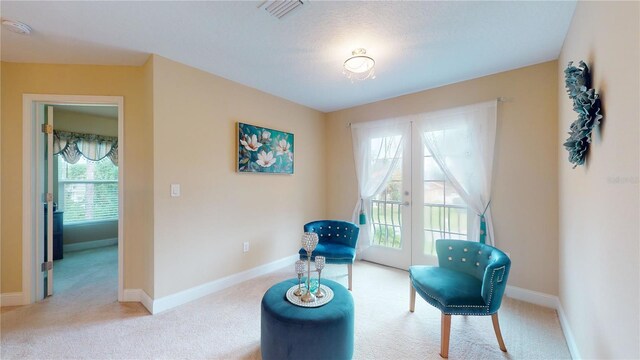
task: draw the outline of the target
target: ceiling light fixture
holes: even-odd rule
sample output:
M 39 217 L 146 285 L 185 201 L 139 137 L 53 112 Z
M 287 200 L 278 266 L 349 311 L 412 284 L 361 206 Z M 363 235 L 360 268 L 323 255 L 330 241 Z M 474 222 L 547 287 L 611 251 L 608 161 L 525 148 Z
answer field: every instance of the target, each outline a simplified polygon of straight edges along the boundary
M 364 80 L 371 78 L 371 79 L 375 79 L 375 63 L 374 59 L 366 55 L 366 50 L 363 48 L 359 48 L 352 51 L 352 56 L 346 60 L 343 65 L 343 72 L 352 82 Z
M 24 23 L 17 21 L 10 20 L 6 19 L 2 19 L 2 26 L 6 29 L 13 32 L 23 35 L 30 35 L 31 31 L 32 31 L 31 27 Z

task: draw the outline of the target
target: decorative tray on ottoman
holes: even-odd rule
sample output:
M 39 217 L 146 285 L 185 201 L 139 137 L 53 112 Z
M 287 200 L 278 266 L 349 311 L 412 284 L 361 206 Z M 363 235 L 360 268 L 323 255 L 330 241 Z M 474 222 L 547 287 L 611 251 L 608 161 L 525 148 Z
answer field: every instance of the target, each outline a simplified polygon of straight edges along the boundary
M 320 285 L 320 289 L 324 296 L 319 298 L 316 298 L 315 301 L 307 302 L 303 302 L 300 297 L 295 295 L 294 292 L 298 289 L 298 285 L 293 285 L 286 293 L 286 297 L 288 301 L 297 306 L 313 308 L 314 307 L 319 307 L 329 302 L 333 299 L 334 295 L 333 290 L 327 286 L 323 285 Z M 306 287 L 303 286 L 302 289 L 303 293 L 306 292 Z

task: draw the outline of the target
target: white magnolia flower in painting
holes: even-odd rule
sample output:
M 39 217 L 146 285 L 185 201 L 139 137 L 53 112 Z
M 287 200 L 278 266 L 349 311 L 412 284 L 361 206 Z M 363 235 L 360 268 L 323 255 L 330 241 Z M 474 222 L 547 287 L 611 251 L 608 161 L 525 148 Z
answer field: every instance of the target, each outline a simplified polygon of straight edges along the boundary
M 281 155 L 285 154 L 289 152 L 290 144 L 285 140 L 280 140 L 277 145 L 276 147 L 277 153 L 277 155 Z
M 272 153 L 271 151 L 267 153 L 263 150 L 258 155 L 258 160 L 255 162 L 259 165 L 266 168 L 266 167 L 270 167 L 272 165 L 276 162 L 276 160 L 273 155 L 273 151 Z
M 262 145 L 258 140 L 256 135 L 255 134 L 250 137 L 248 137 L 245 135 L 244 139 L 241 139 L 240 142 L 247 150 L 252 151 L 257 151 L 260 146 L 262 146 Z
M 262 138 L 265 140 L 269 140 L 270 138 L 271 133 L 266 131 L 265 130 L 262 134 Z

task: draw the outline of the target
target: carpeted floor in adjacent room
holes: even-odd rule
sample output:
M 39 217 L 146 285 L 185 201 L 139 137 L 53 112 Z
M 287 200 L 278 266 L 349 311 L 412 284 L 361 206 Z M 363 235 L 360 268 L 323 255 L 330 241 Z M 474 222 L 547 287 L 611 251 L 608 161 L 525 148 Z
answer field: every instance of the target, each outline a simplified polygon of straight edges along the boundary
M 153 316 L 139 303 L 117 303 L 117 247 L 107 247 L 65 254 L 65 260 L 56 264 L 55 295 L 42 302 L 28 306 L 3 308 L 1 316 L 1 359 L 58 359 L 62 358 L 125 359 L 157 358 L 164 359 L 260 359 L 260 303 L 262 295 L 272 284 L 294 276 L 293 265 L 181 306 Z M 355 359 L 439 359 L 440 313 L 418 297 L 415 314 L 408 311 L 409 293 L 407 272 L 365 262 L 358 262 L 354 265 L 355 335 Z M 450 359 L 568 359 L 570 356 L 555 310 L 505 298 L 500 313 L 501 326 L 508 353 L 503 353 L 499 350 L 489 317 L 452 317 Z M 328 266 L 324 274 L 346 285 L 346 266 Z

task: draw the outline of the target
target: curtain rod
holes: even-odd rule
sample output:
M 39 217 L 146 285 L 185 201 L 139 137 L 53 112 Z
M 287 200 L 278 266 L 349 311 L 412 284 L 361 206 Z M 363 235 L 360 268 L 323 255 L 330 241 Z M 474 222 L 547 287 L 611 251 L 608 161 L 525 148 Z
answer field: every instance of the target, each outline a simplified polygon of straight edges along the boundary
M 499 97 L 497 97 L 496 100 L 498 102 L 506 102 L 513 101 L 511 100 L 513 99 L 501 96 Z M 346 126 L 348 128 L 350 128 L 352 124 L 350 121 Z

